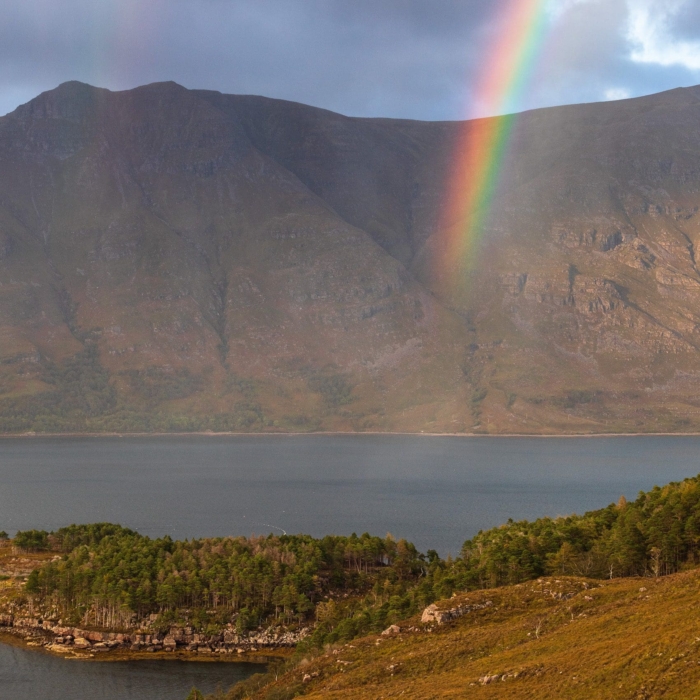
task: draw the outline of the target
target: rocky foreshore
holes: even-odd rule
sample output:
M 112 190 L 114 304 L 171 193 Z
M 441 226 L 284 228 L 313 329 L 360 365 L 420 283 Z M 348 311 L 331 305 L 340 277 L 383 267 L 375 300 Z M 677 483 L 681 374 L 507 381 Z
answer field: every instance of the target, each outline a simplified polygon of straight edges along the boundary
M 309 628 L 291 631 L 280 628 L 270 628 L 239 635 L 233 627 L 226 627 L 213 634 L 198 633 L 191 626 L 171 626 L 166 632 L 143 629 L 126 632 L 100 631 L 61 625 L 60 621 L 31 617 L 17 617 L 13 615 L 0 615 L 0 631 L 21 639 L 29 646 L 42 647 L 48 651 L 65 655 L 118 651 L 135 653 L 148 652 L 184 652 L 188 654 L 206 656 L 277 650 L 292 648 L 309 634 Z

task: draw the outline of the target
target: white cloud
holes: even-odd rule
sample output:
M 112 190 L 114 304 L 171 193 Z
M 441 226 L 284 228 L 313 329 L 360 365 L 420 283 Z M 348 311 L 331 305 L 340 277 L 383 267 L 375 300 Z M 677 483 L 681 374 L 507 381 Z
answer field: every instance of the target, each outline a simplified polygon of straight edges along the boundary
M 688 0 L 628 0 L 628 20 L 626 37 L 631 46 L 630 59 L 636 63 L 653 64 L 666 67 L 673 66 L 681 66 L 692 71 L 700 71 L 700 40 L 681 40 L 674 38 L 670 23 L 688 3 Z
M 609 101 L 613 101 L 626 99 L 630 97 L 631 93 L 628 89 L 624 88 L 609 88 L 604 91 L 604 96 L 605 100 Z

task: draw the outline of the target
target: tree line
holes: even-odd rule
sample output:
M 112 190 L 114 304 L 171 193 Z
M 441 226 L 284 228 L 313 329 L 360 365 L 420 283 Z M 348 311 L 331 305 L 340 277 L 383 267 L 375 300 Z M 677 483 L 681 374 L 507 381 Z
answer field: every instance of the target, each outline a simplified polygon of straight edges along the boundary
M 648 492 L 641 492 L 636 500 L 629 502 L 622 496 L 618 502 L 583 515 L 515 522 L 510 520 L 504 525 L 478 534 L 463 545 L 460 558 L 468 587 L 489 587 L 512 584 L 547 574 L 564 574 L 600 578 L 632 576 L 661 576 L 697 565 L 700 553 L 700 477 L 693 477 L 682 482 L 654 488 Z
M 175 541 L 168 537 L 153 539 L 117 525 L 104 524 L 66 527 L 54 533 L 33 530 L 17 533 L 13 545 L 26 551 L 51 550 L 63 553 L 62 559 L 45 564 L 31 573 L 26 584 L 26 592 L 54 604 L 64 616 L 95 624 L 107 618 L 125 620 L 130 614 L 139 619 L 154 614 L 160 616 L 165 624 L 180 618 L 182 610 L 195 611 L 189 622 L 219 624 L 235 615 L 239 629 L 243 631 L 265 622 L 302 623 L 320 601 L 340 591 L 356 590 L 380 570 L 389 571 L 398 578 L 414 578 L 422 569 L 418 551 L 407 542 L 367 535 L 316 539 L 303 535 L 289 535 L 245 538 L 235 537 Z
M 107 627 L 152 616 L 165 626 L 179 620 L 203 629 L 234 620 L 240 632 L 265 624 L 316 624 L 307 645 L 318 646 L 382 629 L 417 612 L 435 600 L 449 597 L 454 591 L 510 585 L 549 574 L 604 578 L 626 576 L 661 576 L 697 565 L 700 558 L 700 476 L 645 492 L 629 503 L 623 498 L 605 508 L 579 515 L 514 522 L 481 532 L 464 543 L 459 557 L 443 559 L 432 549 L 424 556 L 410 542 L 368 535 L 330 536 L 319 539 L 304 535 L 211 538 L 175 541 L 168 537 L 153 539 L 113 524 L 75 525 L 51 533 L 37 530 L 18 532 L 12 545 L 25 551 L 52 550 L 63 556 L 33 571 L 26 584 L 26 593 L 58 608 L 64 618 Z

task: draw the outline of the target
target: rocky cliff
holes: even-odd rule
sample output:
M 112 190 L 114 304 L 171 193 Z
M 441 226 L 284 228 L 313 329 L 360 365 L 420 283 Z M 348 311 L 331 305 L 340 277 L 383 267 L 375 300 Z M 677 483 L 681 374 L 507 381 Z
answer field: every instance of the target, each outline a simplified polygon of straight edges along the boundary
M 700 273 L 695 262 L 700 233 L 700 89 L 690 88 L 623 102 L 554 108 L 521 114 L 476 267 L 449 271 L 463 282 L 446 292 L 434 257 L 449 224 L 442 215 L 450 164 L 459 156 L 460 132 L 480 125 L 351 118 L 285 101 L 188 90 L 169 82 L 117 93 L 68 82 L 0 119 L 0 427 L 4 432 L 186 430 L 395 430 L 447 432 L 556 432 L 683 431 L 700 429 Z

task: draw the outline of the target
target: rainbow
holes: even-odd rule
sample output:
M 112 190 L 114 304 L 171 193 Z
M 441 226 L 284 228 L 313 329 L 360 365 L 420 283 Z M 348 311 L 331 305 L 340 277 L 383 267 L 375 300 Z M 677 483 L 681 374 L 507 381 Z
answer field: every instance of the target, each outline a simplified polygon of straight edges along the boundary
M 450 287 L 463 287 L 466 273 L 472 269 L 476 258 L 477 246 L 483 235 L 516 119 L 514 112 L 529 82 L 547 30 L 550 0 L 506 0 L 503 6 L 497 39 L 486 55 L 484 62 L 486 69 L 478 86 L 474 102 L 487 113 L 506 115 L 464 122 L 458 137 L 452 175 L 448 181 L 447 202 L 440 221 L 437 277 L 442 279 Z

